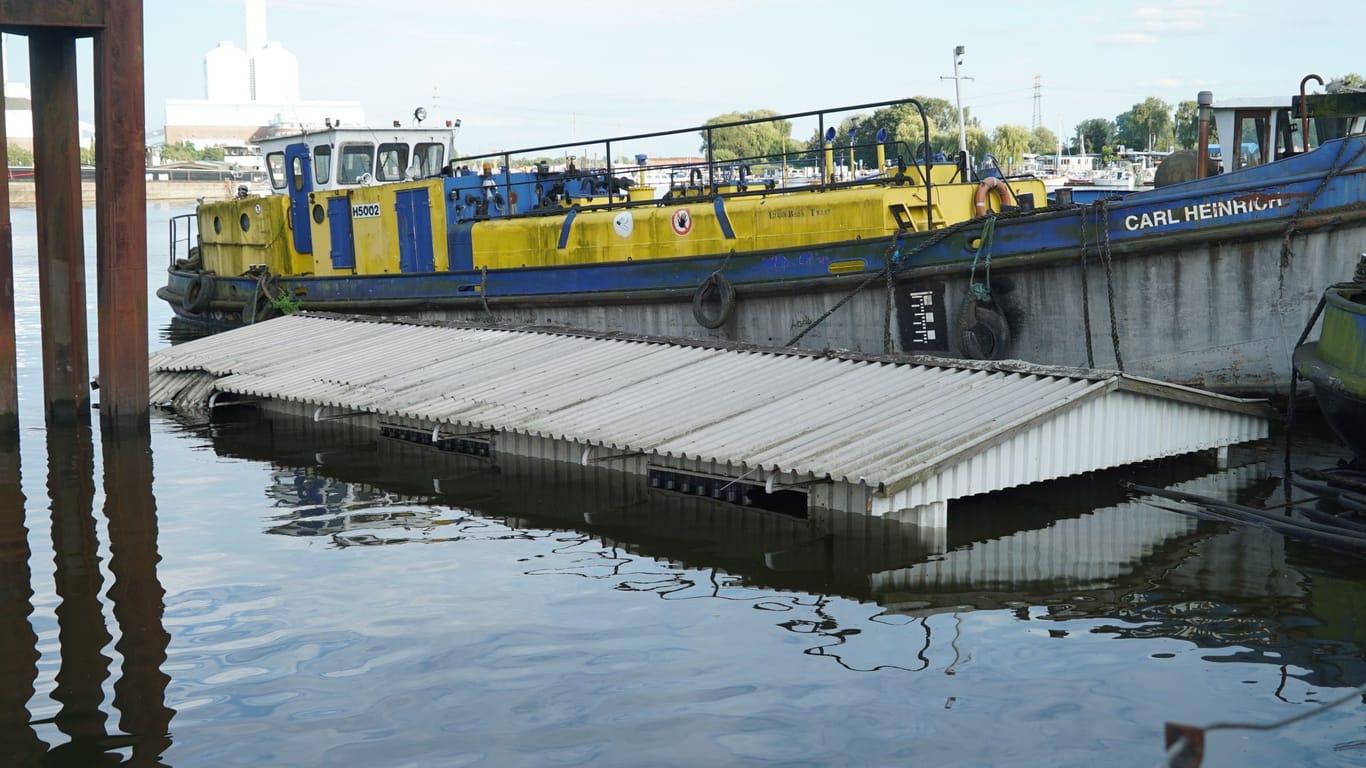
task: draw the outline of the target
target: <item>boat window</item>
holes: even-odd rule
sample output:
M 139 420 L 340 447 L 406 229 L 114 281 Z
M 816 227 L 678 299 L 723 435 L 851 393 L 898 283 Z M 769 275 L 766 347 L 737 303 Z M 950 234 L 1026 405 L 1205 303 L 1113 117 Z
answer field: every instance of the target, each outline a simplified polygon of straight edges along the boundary
M 401 181 L 408 164 L 408 145 L 403 143 L 384 143 L 379 146 L 376 180 L 387 182 Z
M 285 162 L 283 152 L 274 152 L 267 155 L 266 160 L 266 164 L 271 185 L 275 189 L 280 190 L 284 189 L 286 185 L 285 176 Z
M 314 175 L 316 183 L 321 184 L 325 184 L 329 182 L 330 178 L 330 170 L 332 149 L 331 145 L 319 145 L 314 148 Z
M 338 182 L 344 184 L 356 184 L 361 183 L 372 173 L 374 145 L 369 143 L 349 143 L 341 146 L 341 165 L 338 176 Z
M 1235 159 L 1235 168 L 1251 167 L 1268 162 L 1267 151 L 1269 144 L 1269 113 L 1239 114 L 1235 128 L 1234 146 L 1238 149 Z
M 293 161 L 291 165 L 290 174 L 293 186 L 296 191 L 303 191 L 305 186 L 305 179 L 304 174 L 305 168 L 302 156 L 294 156 Z
M 420 143 L 415 146 L 414 159 L 419 175 L 424 178 L 436 175 L 440 172 L 444 162 L 444 145 L 440 143 Z

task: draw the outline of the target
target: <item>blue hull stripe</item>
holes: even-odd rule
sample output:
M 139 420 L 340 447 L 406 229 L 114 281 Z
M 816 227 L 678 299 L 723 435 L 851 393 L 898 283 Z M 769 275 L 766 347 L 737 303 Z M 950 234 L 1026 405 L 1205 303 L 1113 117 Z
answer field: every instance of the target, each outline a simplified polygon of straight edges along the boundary
M 714 211 L 719 225 L 725 238 L 731 240 L 736 239 L 735 234 L 724 205 L 724 199 L 718 196 L 714 200 Z
M 563 223 L 558 243 L 556 248 L 562 250 L 566 248 L 569 235 L 572 223 L 576 216 L 579 209 L 577 205 L 569 210 Z

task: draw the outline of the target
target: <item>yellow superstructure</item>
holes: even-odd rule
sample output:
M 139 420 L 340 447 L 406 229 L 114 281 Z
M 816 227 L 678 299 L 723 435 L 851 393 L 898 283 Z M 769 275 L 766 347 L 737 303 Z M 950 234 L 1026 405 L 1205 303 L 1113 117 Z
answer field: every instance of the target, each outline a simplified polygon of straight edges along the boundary
M 580 208 L 526 216 L 458 223 L 468 230 L 468 254 L 474 269 L 501 269 L 687 257 L 799 247 L 889 236 L 899 231 L 923 231 L 967 220 L 980 213 L 974 206 L 983 195 L 990 210 L 1000 210 L 1000 194 L 953 180 L 954 166 L 935 166 L 931 201 L 927 204 L 920 170 L 912 166 L 898 182 L 832 187 L 816 186 L 682 201 L 648 200 L 605 208 L 580 199 Z M 198 214 L 204 269 L 237 276 L 260 264 L 276 275 L 375 275 L 414 271 L 411 263 L 401 264 L 401 252 L 429 257 L 430 271 L 445 272 L 461 262 L 448 248 L 450 230 L 443 181 L 439 178 L 308 194 L 311 253 L 296 252 L 286 196 L 280 195 L 202 205 Z M 1039 201 L 1046 199 L 1043 184 L 1036 180 L 1013 180 L 1014 195 L 1032 194 Z

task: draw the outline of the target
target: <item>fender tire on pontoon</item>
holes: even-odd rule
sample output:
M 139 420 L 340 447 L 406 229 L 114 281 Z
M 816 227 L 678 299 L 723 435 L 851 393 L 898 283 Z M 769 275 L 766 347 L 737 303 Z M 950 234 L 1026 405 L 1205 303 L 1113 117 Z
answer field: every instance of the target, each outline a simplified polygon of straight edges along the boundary
M 959 320 L 959 342 L 962 355 L 967 359 L 984 360 L 1001 360 L 1007 358 L 1011 340 L 1011 332 L 1005 318 L 994 305 L 983 304 L 970 296 L 965 298 Z
M 729 320 L 735 308 L 736 293 L 730 282 L 719 272 L 712 272 L 699 286 L 693 294 L 692 311 L 694 318 L 699 325 L 709 329 L 719 328 Z
M 182 308 L 188 313 L 197 315 L 208 309 L 213 297 L 214 287 L 213 274 L 205 272 L 199 272 L 189 282 L 182 297 Z

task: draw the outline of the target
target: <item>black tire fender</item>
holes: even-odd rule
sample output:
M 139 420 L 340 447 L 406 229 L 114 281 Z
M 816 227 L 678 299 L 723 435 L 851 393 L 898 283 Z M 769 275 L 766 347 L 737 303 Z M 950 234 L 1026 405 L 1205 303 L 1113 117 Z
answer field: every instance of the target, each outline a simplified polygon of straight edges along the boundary
M 182 308 L 188 313 L 197 315 L 208 309 L 212 301 L 214 292 L 214 276 L 207 272 L 198 272 L 188 284 L 182 297 Z
M 709 329 L 719 328 L 729 320 L 735 310 L 736 292 L 730 282 L 719 272 L 713 272 L 697 288 L 692 297 L 692 312 L 697 324 Z
M 981 302 L 970 296 L 965 298 L 959 317 L 959 341 L 961 352 L 965 358 L 979 360 L 1001 360 L 1007 358 L 1011 342 L 1011 332 L 1005 317 L 994 305 Z

